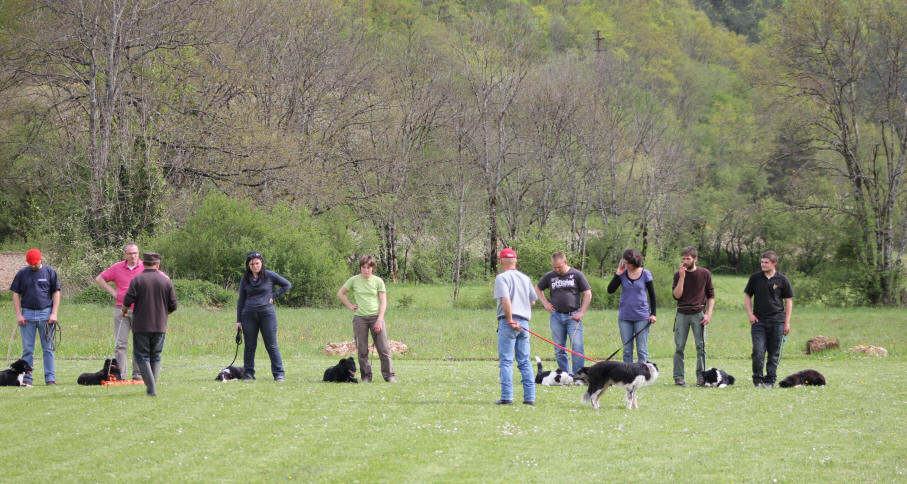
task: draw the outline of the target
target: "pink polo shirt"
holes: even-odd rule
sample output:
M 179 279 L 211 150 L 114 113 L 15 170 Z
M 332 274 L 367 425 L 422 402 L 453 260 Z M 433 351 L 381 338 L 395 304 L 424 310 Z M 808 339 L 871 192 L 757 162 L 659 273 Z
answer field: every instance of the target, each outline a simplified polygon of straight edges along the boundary
M 142 261 L 138 261 L 136 266 L 131 269 L 126 265 L 126 261 L 122 260 L 112 265 L 100 274 L 103 279 L 107 282 L 114 282 L 116 287 L 117 294 L 115 307 L 121 307 L 125 295 L 128 289 L 130 283 L 134 277 L 143 272 L 144 268 Z

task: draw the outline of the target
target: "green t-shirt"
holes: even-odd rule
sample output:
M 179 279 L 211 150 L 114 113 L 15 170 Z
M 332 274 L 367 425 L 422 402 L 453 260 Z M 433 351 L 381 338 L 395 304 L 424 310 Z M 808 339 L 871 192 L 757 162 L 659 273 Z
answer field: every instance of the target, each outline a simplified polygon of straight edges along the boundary
M 379 292 L 386 292 L 385 282 L 379 277 L 374 275 L 367 279 L 359 274 L 348 279 L 343 286 L 353 297 L 353 301 L 358 307 L 354 314 L 360 316 L 378 316 L 380 303 L 378 296 Z

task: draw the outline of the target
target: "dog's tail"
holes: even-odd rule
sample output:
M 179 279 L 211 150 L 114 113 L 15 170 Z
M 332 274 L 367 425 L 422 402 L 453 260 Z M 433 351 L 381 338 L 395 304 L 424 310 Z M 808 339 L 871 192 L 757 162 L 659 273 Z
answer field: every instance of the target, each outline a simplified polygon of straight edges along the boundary
M 584 403 L 587 403 L 591 401 L 591 394 L 587 391 L 582 395 L 582 399 L 580 400 Z
M 541 373 L 543 370 L 542 363 L 542 359 L 541 361 L 540 357 L 536 356 L 535 359 L 537 363 L 537 373 Z

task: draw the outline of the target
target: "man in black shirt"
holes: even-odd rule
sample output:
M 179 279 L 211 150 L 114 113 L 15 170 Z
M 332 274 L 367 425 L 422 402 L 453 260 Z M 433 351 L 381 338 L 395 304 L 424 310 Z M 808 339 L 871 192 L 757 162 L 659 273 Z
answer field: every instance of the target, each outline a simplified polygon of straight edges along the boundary
M 782 342 L 785 335 L 789 334 L 794 294 L 788 278 L 776 270 L 778 255 L 772 251 L 767 251 L 760 256 L 761 271 L 752 274 L 745 288 L 745 305 L 751 326 L 751 334 L 753 346 L 752 361 L 754 387 L 772 388 L 776 380 Z M 763 365 L 766 374 L 763 378 Z
M 573 352 L 584 356 L 582 319 L 590 305 L 592 297 L 591 287 L 583 273 L 576 269 L 569 267 L 565 254 L 561 252 L 555 252 L 552 256 L 552 270 L 544 275 L 537 284 L 535 290 L 543 306 L 550 314 L 550 324 L 553 342 L 565 347 L 569 336 Z M 583 366 L 583 357 L 573 354 L 572 359 L 573 367 L 571 371 L 565 349 L 555 347 L 555 357 L 559 369 L 572 375 Z M 550 303 L 544 294 L 545 288 L 550 291 Z

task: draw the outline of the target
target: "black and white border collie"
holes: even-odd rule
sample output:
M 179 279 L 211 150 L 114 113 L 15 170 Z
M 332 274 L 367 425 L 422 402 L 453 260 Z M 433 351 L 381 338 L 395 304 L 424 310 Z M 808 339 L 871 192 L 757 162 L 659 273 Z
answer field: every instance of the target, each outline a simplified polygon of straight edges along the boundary
M 537 355 L 535 359 L 537 363 L 537 372 L 534 383 L 549 386 L 557 386 L 561 385 L 565 386 L 573 384 L 573 379 L 569 373 L 564 371 L 559 368 L 552 371 L 543 371 L 542 361 Z
M 626 394 L 627 409 L 638 408 L 638 389 L 651 384 L 658 378 L 658 369 L 656 364 L 652 362 L 640 363 L 631 363 L 608 361 L 602 361 L 590 367 L 584 367 L 577 371 L 577 375 L 587 379 L 589 385 L 582 397 L 582 402 L 591 402 L 594 409 L 598 409 L 600 395 L 611 386 L 615 386 L 626 389 Z
M 30 373 L 33 369 L 24 359 L 20 359 L 10 364 L 10 368 L 0 372 L 0 386 L 29 386 L 24 381 L 24 377 L 26 373 Z
M 329 367 L 325 370 L 323 377 L 323 382 L 343 382 L 358 383 L 358 381 L 355 377 L 356 371 L 355 359 L 352 357 L 339 360 L 337 365 Z
M 241 380 L 245 377 L 244 368 L 233 366 L 232 365 L 225 368 L 219 373 L 215 379 L 217 381 L 225 382 L 230 381 Z
M 724 371 L 716 368 L 710 368 L 703 373 L 704 385 L 706 387 L 713 387 L 722 388 L 734 384 L 735 378 Z
M 825 377 L 820 372 L 811 369 L 807 369 L 788 376 L 779 383 L 779 386 L 785 388 L 803 386 L 821 386 L 826 385 Z
M 101 385 L 104 381 L 117 380 L 120 374 L 120 370 L 116 359 L 105 359 L 103 367 L 100 371 L 80 374 L 76 382 L 81 385 Z

